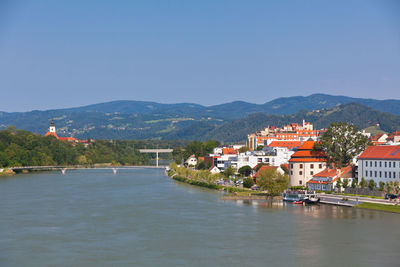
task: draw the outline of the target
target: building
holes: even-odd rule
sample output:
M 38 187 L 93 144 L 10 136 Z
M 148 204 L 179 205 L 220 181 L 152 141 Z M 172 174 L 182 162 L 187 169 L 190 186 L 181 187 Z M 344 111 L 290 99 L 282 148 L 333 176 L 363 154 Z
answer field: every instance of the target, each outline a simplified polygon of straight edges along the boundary
M 192 167 L 196 166 L 198 162 L 197 159 L 195 155 L 191 155 L 185 162 L 185 165 L 188 166 L 192 166 Z
M 53 119 L 52 119 L 50 124 L 49 129 L 46 133 L 45 136 L 53 136 L 56 138 L 61 141 L 65 141 L 75 143 L 73 144 L 79 143 L 85 146 L 85 147 L 91 144 L 91 143 L 95 141 L 93 139 L 83 140 L 79 140 L 73 137 L 59 137 L 56 132 L 56 128 Z
M 53 136 L 57 138 L 58 140 L 59 138 L 57 134 L 56 135 L 56 130 L 55 125 L 53 119 L 52 119 L 50 124 L 48 132 L 46 132 L 45 136 Z
M 371 142 L 375 145 L 385 144 L 387 141 L 388 135 L 384 133 L 379 133 L 381 134 L 376 134 L 375 136 L 371 136 L 370 139 Z
M 307 186 L 308 190 L 317 191 L 334 191 L 336 187 L 337 181 L 340 177 L 343 183 L 343 179 L 348 179 L 349 186 L 352 182 L 353 176 L 353 168 L 350 164 L 349 166 L 340 169 L 332 168 L 328 168 L 314 175 L 312 179 L 307 182 Z
M 314 141 L 305 141 L 291 157 L 289 161 L 289 170 L 290 186 L 305 186 L 308 181 L 312 179 L 313 175 L 322 171 L 327 167 L 327 163 L 325 155 L 323 152 L 315 151 L 313 150 L 315 143 Z
M 265 128 L 264 130 L 248 135 L 247 145 L 250 149 L 254 150 L 260 145 L 265 146 L 270 144 L 275 141 L 305 141 L 310 139 L 316 141 L 317 141 L 324 131 L 325 130 L 314 130 L 312 124 L 303 120 L 303 124 L 293 123 L 284 126 L 280 128 L 273 127 L 273 126 Z
M 366 180 L 374 179 L 373 180 L 378 183 L 381 181 L 383 182 L 396 181 L 400 181 L 400 145 L 395 145 L 391 146 L 386 145 L 382 146 L 371 146 L 367 147 L 365 151 L 361 153 L 358 159 L 358 182 L 363 178 Z

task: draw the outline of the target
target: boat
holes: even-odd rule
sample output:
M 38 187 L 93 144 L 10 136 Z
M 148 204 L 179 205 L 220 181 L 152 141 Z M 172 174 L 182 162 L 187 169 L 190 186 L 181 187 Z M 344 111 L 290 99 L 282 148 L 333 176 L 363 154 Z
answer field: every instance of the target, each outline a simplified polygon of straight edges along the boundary
M 294 202 L 303 200 L 305 196 L 304 192 L 285 192 L 287 193 L 283 193 L 283 201 L 285 201 Z
M 306 196 L 303 201 L 307 204 L 318 204 L 320 201 L 320 197 L 319 199 L 316 195 L 310 194 L 312 195 L 306 195 Z
M 303 200 L 298 200 L 300 201 L 294 201 L 293 204 L 303 204 Z

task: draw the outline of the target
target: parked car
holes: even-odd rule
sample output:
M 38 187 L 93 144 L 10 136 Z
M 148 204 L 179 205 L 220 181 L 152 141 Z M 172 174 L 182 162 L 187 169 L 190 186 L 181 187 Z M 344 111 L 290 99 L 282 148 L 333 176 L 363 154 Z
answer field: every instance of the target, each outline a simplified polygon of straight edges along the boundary
M 398 196 L 394 194 L 385 194 L 385 199 L 396 199 Z

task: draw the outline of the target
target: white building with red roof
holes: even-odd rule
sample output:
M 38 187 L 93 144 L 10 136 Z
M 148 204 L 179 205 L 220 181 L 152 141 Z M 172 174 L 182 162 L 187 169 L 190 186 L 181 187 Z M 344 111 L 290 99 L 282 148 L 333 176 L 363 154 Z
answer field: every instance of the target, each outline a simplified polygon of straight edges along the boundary
M 371 146 L 367 147 L 365 151 L 361 153 L 358 159 L 358 182 L 363 178 L 367 180 L 373 179 L 375 182 L 379 182 L 400 181 L 400 145 L 388 146 Z
M 289 170 L 290 186 L 305 186 L 308 181 L 312 179 L 313 175 L 323 170 L 327 167 L 327 163 L 325 155 L 323 152 L 313 150 L 316 141 L 305 141 L 291 157 L 289 161 Z
M 353 177 L 353 168 L 350 164 L 349 166 L 339 169 L 333 168 L 328 168 L 314 175 L 312 179 L 307 182 L 307 186 L 308 190 L 317 191 L 334 191 L 339 178 L 341 178 L 342 183 L 344 179 L 348 179 L 349 186 L 352 182 Z
M 52 119 L 50 124 L 48 132 L 46 132 L 45 136 L 53 136 L 57 138 L 58 140 L 59 138 L 57 134 L 56 135 L 56 130 L 55 125 L 53 119 Z

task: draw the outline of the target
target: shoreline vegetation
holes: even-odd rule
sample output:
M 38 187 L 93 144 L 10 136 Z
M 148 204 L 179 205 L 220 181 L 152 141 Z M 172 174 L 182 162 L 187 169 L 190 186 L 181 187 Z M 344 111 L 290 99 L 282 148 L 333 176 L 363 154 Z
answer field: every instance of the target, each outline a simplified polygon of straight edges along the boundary
M 226 193 L 220 198 L 226 200 L 235 200 L 242 199 L 246 200 L 257 199 L 261 199 L 265 200 L 269 197 L 267 193 L 263 191 L 255 191 L 250 189 L 234 187 L 234 186 L 216 184 L 218 180 L 222 180 L 226 178 L 223 174 L 213 174 L 206 170 L 194 170 L 187 168 L 183 167 L 179 167 L 174 163 L 170 164 L 170 169 L 167 174 L 170 178 L 180 182 L 186 183 L 192 185 L 211 189 L 216 190 L 223 191 Z
M 356 208 L 372 210 L 388 212 L 395 213 L 400 213 L 400 206 L 398 205 L 389 205 L 385 204 L 369 203 L 365 202 L 355 206 Z

